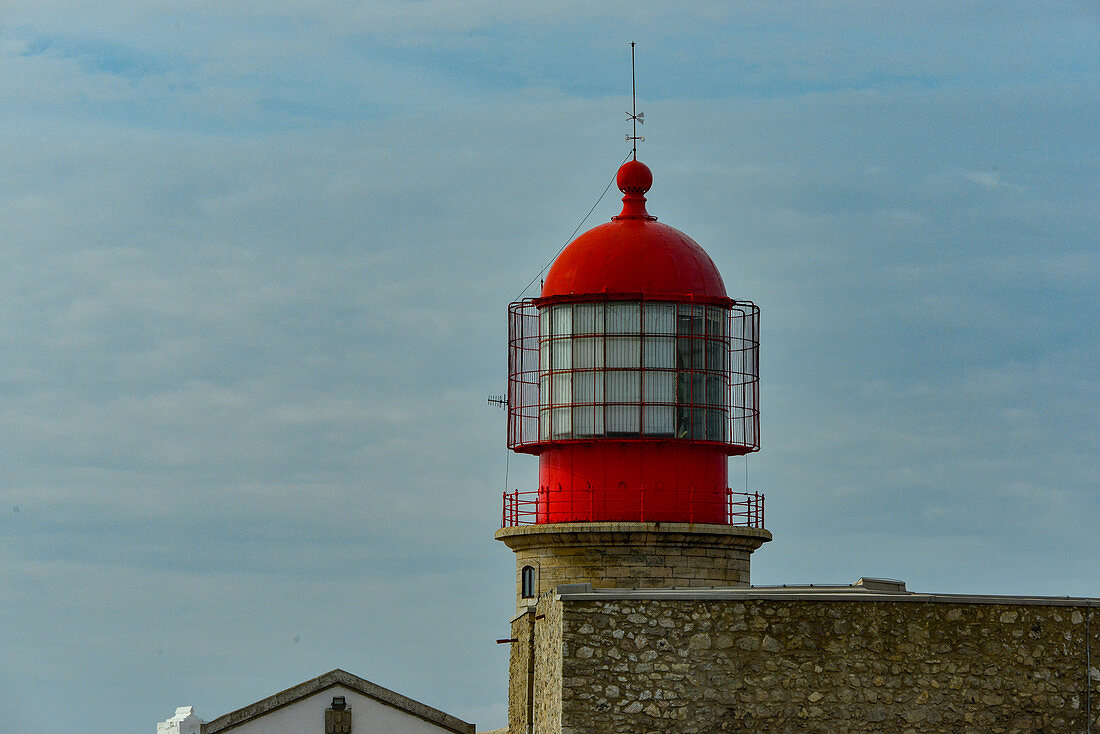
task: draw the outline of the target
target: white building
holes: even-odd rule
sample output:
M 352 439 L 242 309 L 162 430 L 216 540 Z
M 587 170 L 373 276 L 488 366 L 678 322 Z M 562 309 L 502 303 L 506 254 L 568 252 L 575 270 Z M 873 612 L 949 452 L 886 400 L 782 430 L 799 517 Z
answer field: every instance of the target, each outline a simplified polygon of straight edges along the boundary
M 371 731 L 391 734 L 474 734 L 474 725 L 341 670 L 337 669 L 204 723 L 195 714 L 191 706 L 177 708 L 174 717 L 157 724 L 157 734 L 364 734 Z

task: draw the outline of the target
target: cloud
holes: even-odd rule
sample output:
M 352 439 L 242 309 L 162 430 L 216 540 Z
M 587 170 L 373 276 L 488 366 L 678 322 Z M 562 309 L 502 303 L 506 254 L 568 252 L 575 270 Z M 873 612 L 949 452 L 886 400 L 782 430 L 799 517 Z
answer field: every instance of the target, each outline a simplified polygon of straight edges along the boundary
M 657 175 L 649 209 L 702 243 L 735 295 L 763 306 L 764 451 L 748 460 L 750 488 L 766 491 L 773 541 L 754 560 L 757 583 L 850 581 L 862 574 L 906 577 L 913 589 L 1007 593 L 1095 593 L 1096 446 L 1096 171 L 1090 148 L 1097 69 L 1088 44 L 1088 6 L 941 5 L 867 13 L 864 4 L 739 7 L 704 4 L 673 12 L 660 5 L 301 3 L 281 6 L 190 4 L 15 3 L 0 39 L 1 152 L 8 164 L 0 195 L 0 565 L 11 652 L 0 665 L 0 728 L 27 730 L 41 689 L 67 689 L 68 717 L 95 711 L 90 731 L 141 730 L 187 702 L 209 719 L 338 665 L 489 727 L 502 724 L 506 654 L 493 645 L 511 611 L 512 558 L 492 540 L 502 490 L 534 486 L 535 461 L 504 455 L 504 419 L 484 399 L 505 389 L 505 306 L 551 257 L 600 193 L 622 157 L 628 40 L 639 40 L 640 105 L 648 115 L 644 156 Z M 614 190 L 597 206 L 589 226 L 619 211 Z

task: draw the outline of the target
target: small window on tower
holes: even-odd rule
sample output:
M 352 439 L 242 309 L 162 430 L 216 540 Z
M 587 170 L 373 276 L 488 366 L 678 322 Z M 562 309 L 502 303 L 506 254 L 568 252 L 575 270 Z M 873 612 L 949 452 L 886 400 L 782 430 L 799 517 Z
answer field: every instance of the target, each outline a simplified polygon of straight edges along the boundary
M 535 569 L 529 565 L 523 567 L 521 571 L 521 598 L 535 598 Z

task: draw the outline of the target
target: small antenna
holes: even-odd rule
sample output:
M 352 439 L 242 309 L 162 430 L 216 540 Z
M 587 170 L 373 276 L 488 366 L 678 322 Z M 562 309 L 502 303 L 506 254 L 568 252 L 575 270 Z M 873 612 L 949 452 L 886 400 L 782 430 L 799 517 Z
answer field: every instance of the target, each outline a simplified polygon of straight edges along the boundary
M 632 111 L 626 113 L 626 120 L 633 122 L 633 135 L 626 135 L 626 140 L 633 143 L 632 155 L 634 160 L 637 160 L 637 141 L 645 141 L 644 136 L 638 136 L 637 131 L 637 126 L 639 123 L 644 124 L 644 112 L 638 113 L 636 107 L 635 55 L 635 42 L 631 42 L 631 61 L 632 83 Z
M 489 395 L 487 401 L 488 405 L 496 406 L 506 411 L 508 406 L 507 399 L 503 395 Z

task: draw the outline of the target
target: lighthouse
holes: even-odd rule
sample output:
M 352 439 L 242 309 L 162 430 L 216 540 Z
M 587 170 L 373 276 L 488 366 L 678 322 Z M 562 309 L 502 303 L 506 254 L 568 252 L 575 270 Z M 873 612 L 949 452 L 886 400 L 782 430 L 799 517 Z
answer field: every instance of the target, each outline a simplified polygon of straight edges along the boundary
M 759 450 L 759 308 L 749 301 L 730 298 L 718 269 L 699 243 L 648 213 L 646 195 L 654 183 L 651 170 L 636 158 L 623 163 L 615 178 L 624 203 L 620 214 L 569 242 L 552 264 L 538 296 L 509 304 L 508 448 L 539 457 L 539 486 L 504 492 L 501 529 L 494 536 L 515 552 L 517 609 L 561 584 L 590 582 L 596 587 L 657 588 L 748 586 L 750 553 L 772 538 L 763 525 L 763 495 L 729 488 L 728 459 Z

